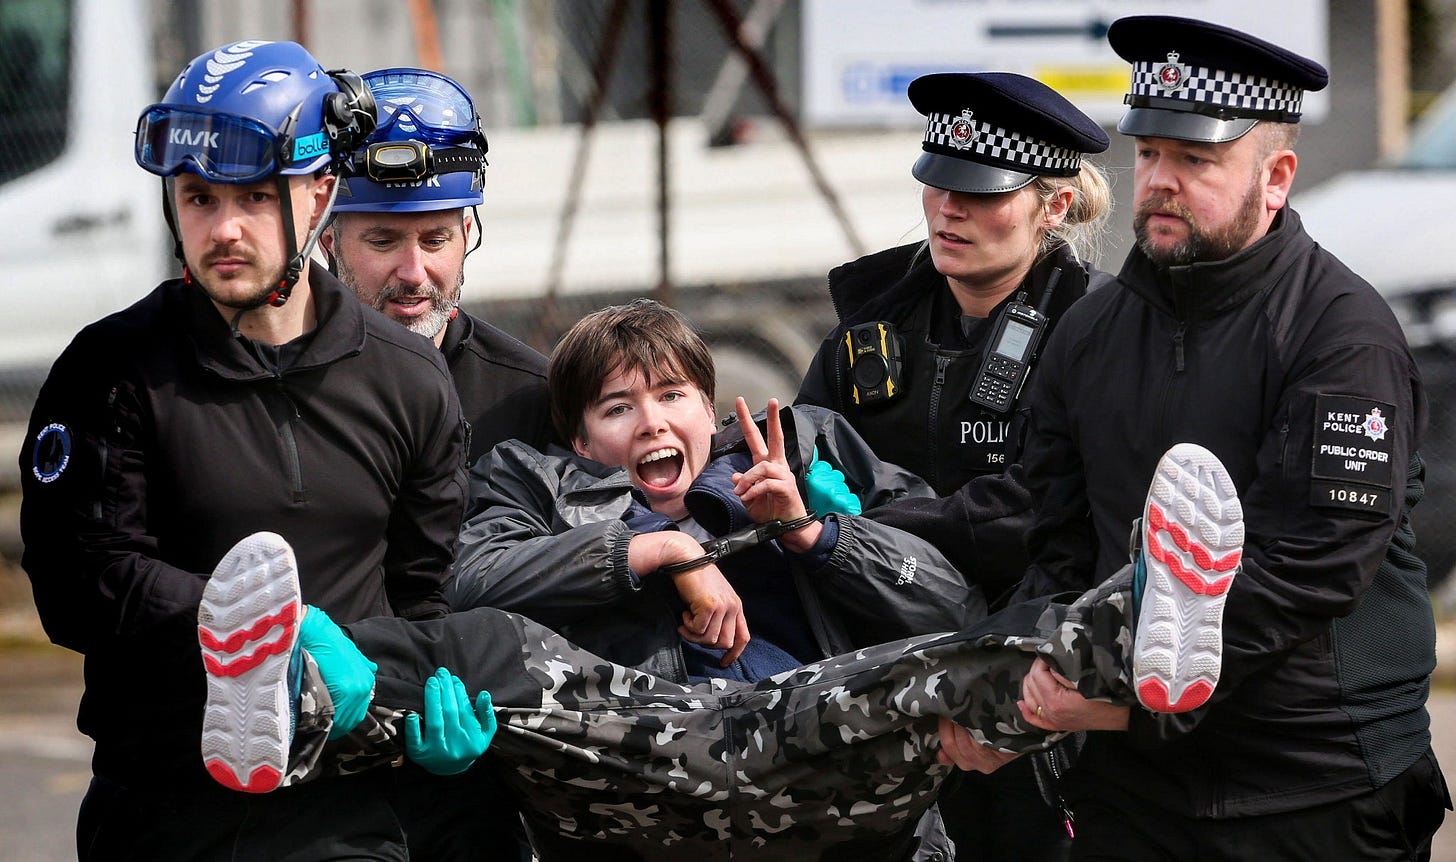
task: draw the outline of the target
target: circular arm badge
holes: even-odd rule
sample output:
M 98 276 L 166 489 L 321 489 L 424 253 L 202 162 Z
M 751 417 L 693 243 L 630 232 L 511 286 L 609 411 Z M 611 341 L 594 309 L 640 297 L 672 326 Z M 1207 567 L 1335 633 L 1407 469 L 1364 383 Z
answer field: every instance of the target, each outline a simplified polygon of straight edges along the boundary
M 71 431 L 62 423 L 49 423 L 36 434 L 32 457 L 32 472 L 35 478 L 42 483 L 51 483 L 58 479 L 68 466 L 72 445 Z

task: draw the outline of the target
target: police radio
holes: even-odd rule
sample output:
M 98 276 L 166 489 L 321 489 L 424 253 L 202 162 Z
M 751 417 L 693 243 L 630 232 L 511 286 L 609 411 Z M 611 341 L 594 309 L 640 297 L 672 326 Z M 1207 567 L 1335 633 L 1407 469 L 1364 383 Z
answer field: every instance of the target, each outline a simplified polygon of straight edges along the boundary
M 902 340 L 891 323 L 884 321 L 875 321 L 850 327 L 845 336 L 851 368 L 852 395 L 856 404 L 874 403 L 888 400 L 896 396 L 901 388 L 901 372 Z
M 1021 301 L 1024 295 L 1007 304 L 998 320 L 969 397 L 970 401 L 996 412 L 1005 413 L 1012 408 L 1027 378 L 1049 320 L 1047 316 Z

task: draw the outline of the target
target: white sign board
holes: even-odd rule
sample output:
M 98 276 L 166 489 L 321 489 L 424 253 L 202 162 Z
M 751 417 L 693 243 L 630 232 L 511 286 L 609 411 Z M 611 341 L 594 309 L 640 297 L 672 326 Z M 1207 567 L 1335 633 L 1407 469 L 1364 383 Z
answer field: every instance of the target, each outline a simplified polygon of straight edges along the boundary
M 913 125 L 924 122 L 905 97 L 909 82 L 922 74 L 950 71 L 1011 71 L 1039 79 L 1067 97 L 1098 122 L 1113 125 L 1125 110 L 1122 100 L 1130 81 L 1130 66 L 1113 52 L 1104 37 L 1110 22 L 1129 14 L 1169 14 L 1206 20 L 1245 31 L 1328 66 L 1328 0 L 1014 0 L 803 0 L 803 117 L 812 126 Z M 1318 122 L 1328 111 L 1328 90 L 1305 94 L 1304 118 Z

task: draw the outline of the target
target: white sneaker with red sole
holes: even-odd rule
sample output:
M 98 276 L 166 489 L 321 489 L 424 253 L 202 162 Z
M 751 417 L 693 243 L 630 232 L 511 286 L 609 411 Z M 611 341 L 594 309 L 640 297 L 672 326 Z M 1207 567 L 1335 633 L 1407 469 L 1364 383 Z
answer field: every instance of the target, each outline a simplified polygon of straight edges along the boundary
M 1142 522 L 1141 549 L 1146 580 L 1142 588 L 1134 647 L 1134 686 L 1140 702 L 1151 711 L 1166 713 L 1186 712 L 1203 705 L 1212 696 L 1221 672 L 1223 610 L 1229 589 L 1240 565 L 1244 540 L 1242 508 L 1231 477 L 1216 456 L 1197 444 L 1181 443 L 1172 447 L 1159 461 L 1147 498 Z
M 215 781 L 241 792 L 262 793 L 276 789 L 282 782 L 294 727 L 288 670 L 303 612 L 294 554 L 285 539 L 273 533 L 259 532 L 240 540 L 220 561 L 206 585 L 199 610 L 199 640 L 209 685 L 202 735 L 202 760 Z

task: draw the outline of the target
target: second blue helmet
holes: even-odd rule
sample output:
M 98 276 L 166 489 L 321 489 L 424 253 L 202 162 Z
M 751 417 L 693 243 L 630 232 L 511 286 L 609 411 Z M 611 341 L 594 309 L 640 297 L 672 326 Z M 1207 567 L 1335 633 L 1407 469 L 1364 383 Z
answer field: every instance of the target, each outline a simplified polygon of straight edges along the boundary
M 342 173 L 335 212 L 423 212 L 476 206 L 482 204 L 487 145 L 473 102 L 463 87 L 449 77 L 423 69 L 393 68 L 367 73 L 362 77 L 378 105 L 379 125 Z

